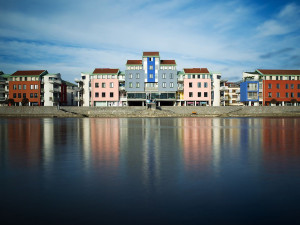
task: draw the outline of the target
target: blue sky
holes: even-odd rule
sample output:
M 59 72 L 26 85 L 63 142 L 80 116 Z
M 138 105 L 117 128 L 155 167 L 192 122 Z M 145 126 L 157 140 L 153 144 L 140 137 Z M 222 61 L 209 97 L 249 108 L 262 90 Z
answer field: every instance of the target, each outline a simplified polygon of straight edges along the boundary
M 80 76 L 80 72 L 88 72 L 100 67 L 125 69 L 126 59 L 141 59 L 142 51 L 159 51 L 162 59 L 176 59 L 178 70 L 193 67 L 205 67 L 212 71 L 221 71 L 223 78 L 233 81 L 240 80 L 244 71 L 253 71 L 258 68 L 263 69 L 300 69 L 300 2 L 284 0 L 263 1 L 253 0 L 214 1 L 206 0 L 175 0 L 171 1 L 155 0 L 133 0 L 129 1 L 117 0 L 87 0 L 83 1 L 73 0 L 12 0 L 8 1 L 0 0 L 0 69 L 6 73 L 12 73 L 17 70 L 46 69 L 51 73 L 60 72 L 65 80 L 72 81 Z

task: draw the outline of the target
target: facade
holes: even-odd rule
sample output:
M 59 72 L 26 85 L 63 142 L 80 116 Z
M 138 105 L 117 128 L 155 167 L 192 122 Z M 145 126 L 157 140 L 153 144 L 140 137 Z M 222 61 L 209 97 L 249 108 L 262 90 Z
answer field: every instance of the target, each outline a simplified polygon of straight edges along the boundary
M 240 102 L 248 106 L 257 106 L 262 105 L 262 82 L 260 82 L 259 77 L 259 73 L 255 72 L 244 72 L 243 75 L 243 82 L 240 83 Z
M 79 90 L 79 89 L 76 84 L 71 83 L 63 80 L 62 82 L 66 88 L 66 93 L 65 95 L 63 94 L 64 92 L 62 87 L 62 99 L 61 101 L 62 105 L 73 106 L 79 105 L 78 104 L 77 99 L 77 94 Z
M 28 105 L 42 105 L 42 100 L 41 96 L 42 92 L 42 85 L 41 80 L 42 76 L 48 74 L 47 70 L 32 70 L 28 71 L 17 71 L 10 76 L 9 81 L 9 98 L 14 100 L 14 104 L 17 105 L 22 105 L 22 100 L 24 99 L 28 99 Z
M 256 70 L 259 74 L 263 85 L 263 105 L 269 106 L 272 105 L 278 105 L 282 106 L 287 105 L 300 105 L 300 70 L 267 70 L 260 69 Z
M 7 105 L 8 93 L 9 93 L 8 84 L 8 76 L 9 78 L 10 74 L 4 74 L 1 70 L 0 73 L 0 105 Z
M 212 76 L 207 69 L 208 68 L 189 68 L 191 69 L 186 68 L 184 71 L 183 87 L 184 103 L 185 106 L 211 106 Z
M 119 69 L 113 69 L 106 68 L 102 69 L 95 69 L 93 73 L 90 75 L 91 83 L 91 106 L 119 106 L 119 82 L 118 77 L 119 73 Z
M 62 103 L 66 104 L 66 98 L 61 98 L 66 96 L 63 93 L 63 96 L 61 91 L 65 91 L 65 85 L 62 84 L 61 76 L 60 73 L 55 74 L 51 74 L 47 73 L 48 74 L 43 74 L 41 77 L 41 99 L 42 105 L 47 106 L 54 106 L 61 105 Z
M 240 83 L 238 82 L 234 82 L 222 81 L 222 86 L 220 90 L 221 90 L 222 94 L 222 101 L 221 105 L 226 106 L 239 106 L 244 104 L 240 103 Z
M 143 52 L 142 60 L 127 60 L 125 74 L 125 90 L 127 94 L 127 99 L 128 105 L 145 105 L 147 99 L 155 100 L 159 106 L 162 105 L 176 105 L 177 78 L 176 64 L 175 60 L 161 60 L 160 57 L 159 52 Z

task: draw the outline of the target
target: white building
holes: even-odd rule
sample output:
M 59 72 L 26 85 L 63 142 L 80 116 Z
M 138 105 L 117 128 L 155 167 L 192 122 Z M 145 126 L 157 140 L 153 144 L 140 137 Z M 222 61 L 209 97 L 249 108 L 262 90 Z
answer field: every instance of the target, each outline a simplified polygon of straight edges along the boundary
M 62 82 L 60 73 L 56 73 L 58 74 L 47 74 L 42 77 L 42 90 L 41 90 L 43 95 L 42 97 L 42 101 L 44 101 L 44 106 L 55 106 L 59 104 L 60 102 L 61 90 L 61 86 Z
M 217 72 L 213 72 L 212 75 L 213 75 L 212 90 L 212 106 L 220 106 L 221 101 L 220 94 L 220 87 L 221 73 Z

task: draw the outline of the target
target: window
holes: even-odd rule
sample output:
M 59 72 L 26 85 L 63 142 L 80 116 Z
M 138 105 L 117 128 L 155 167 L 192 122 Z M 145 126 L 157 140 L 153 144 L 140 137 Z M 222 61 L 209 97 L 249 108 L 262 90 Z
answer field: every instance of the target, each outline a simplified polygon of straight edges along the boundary
M 132 82 L 129 82 L 129 88 L 132 88 L 133 86 Z
M 173 73 L 170 73 L 170 79 L 173 79 Z
M 38 89 L 38 85 L 35 85 L 35 89 Z
M 86 78 L 86 76 L 82 76 L 82 80 L 85 80 Z
M 289 94 L 290 93 L 286 92 L 286 98 L 289 98 Z
M 268 92 L 268 97 L 272 97 L 272 93 L 270 92 Z
M 150 62 L 154 60 L 153 59 L 152 57 L 149 57 L 149 60 Z
M 174 83 L 172 82 L 170 82 L 170 88 L 173 88 L 174 87 Z
M 95 88 L 99 88 L 99 83 L 95 83 Z
M 279 80 L 279 76 L 276 76 L 276 80 Z
M 153 65 L 150 65 L 149 68 L 149 70 L 153 70 Z
M 114 83 L 112 82 L 110 82 L 110 88 L 113 88 L 114 87 Z
M 112 92 L 110 92 L 110 96 L 111 98 L 114 97 L 114 93 Z
M 294 84 L 291 84 L 291 89 L 294 89 Z
M 287 83 L 286 85 L 286 89 L 289 89 L 289 85 Z
M 280 80 L 283 80 L 283 76 L 280 76 Z
M 26 89 L 26 85 L 24 83 L 23 88 L 25 91 Z
M 24 78 L 20 77 L 20 81 L 24 80 L 22 79 Z
M 204 92 L 204 97 L 208 97 L 208 92 Z
M 166 79 L 166 74 L 164 72 L 162 75 L 162 79 Z
M 136 75 L 136 79 L 139 79 L 140 78 L 140 74 L 138 72 Z
M 280 93 L 278 92 L 277 91 L 276 97 L 279 98 L 280 97 Z
M 13 98 L 16 98 L 16 93 L 13 93 Z
M 198 82 L 197 84 L 198 88 L 201 88 L 201 82 Z
M 201 92 L 198 92 L 198 97 L 201 97 Z
M 30 93 L 30 98 L 33 98 L 33 93 Z
M 26 98 L 26 93 L 23 93 L 23 98 Z
M 271 89 L 272 88 L 272 84 L 268 84 L 268 89 Z
M 106 93 L 104 92 L 102 92 L 102 97 L 105 98 L 106 97 Z
M 300 92 L 298 92 L 297 95 L 298 98 L 300 98 Z
M 166 88 L 166 82 L 163 82 L 162 85 L 163 88 Z
M 97 97 L 99 97 L 99 92 L 95 92 L 95 97 L 99 98 Z
M 189 97 L 193 97 L 193 92 L 189 92 Z
M 21 93 L 18 93 L 18 98 L 21 98 Z
M 22 85 L 19 84 L 18 87 L 19 91 L 20 90 L 22 89 Z
M 151 72 L 149 75 L 150 80 L 151 79 L 153 79 L 153 74 Z
M 34 98 L 38 98 L 38 94 L 36 93 L 34 93 Z
M 190 88 L 192 88 L 192 82 L 190 82 L 189 85 Z
M 191 75 L 189 73 L 188 78 L 189 79 L 191 79 Z
M 33 90 L 34 89 L 34 85 L 30 85 L 30 89 Z
M 204 82 L 204 88 L 207 88 L 208 87 L 208 83 L 206 82 Z
M 103 89 L 104 88 L 106 87 L 106 83 L 103 82 L 101 85 Z
M 297 87 L 297 89 L 300 89 L 300 84 L 298 84 Z
M 203 79 L 205 79 L 205 75 L 203 73 L 202 78 Z
M 291 96 L 291 98 L 294 98 L 294 93 L 292 91 Z
M 140 83 L 138 82 L 136 82 L 136 88 L 139 88 L 140 87 Z
M 17 86 L 15 85 L 13 85 L 13 89 L 16 90 L 17 88 Z
M 129 79 L 132 79 L 133 77 L 132 73 L 129 74 Z

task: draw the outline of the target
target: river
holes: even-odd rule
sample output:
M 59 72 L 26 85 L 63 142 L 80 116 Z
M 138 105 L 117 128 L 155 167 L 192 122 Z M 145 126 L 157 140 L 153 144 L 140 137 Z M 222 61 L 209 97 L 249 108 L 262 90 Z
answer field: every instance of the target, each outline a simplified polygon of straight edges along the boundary
M 295 118 L 1 118 L 0 123 L 0 211 L 2 224 L 252 224 L 263 223 L 300 224 L 299 214 L 300 208 L 300 118 Z

